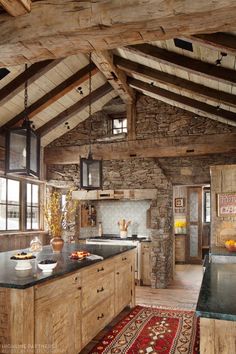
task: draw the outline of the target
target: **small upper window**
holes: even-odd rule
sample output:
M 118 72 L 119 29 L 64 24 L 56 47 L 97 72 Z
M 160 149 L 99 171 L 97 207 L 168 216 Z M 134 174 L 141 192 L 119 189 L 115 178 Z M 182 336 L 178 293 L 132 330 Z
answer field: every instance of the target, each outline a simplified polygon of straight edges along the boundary
M 125 118 L 120 118 L 118 119 L 113 119 L 112 122 L 112 134 L 114 135 L 123 133 L 127 133 L 127 119 Z
M 0 180 L 0 230 L 20 230 L 20 182 L 15 180 L 1 177 Z

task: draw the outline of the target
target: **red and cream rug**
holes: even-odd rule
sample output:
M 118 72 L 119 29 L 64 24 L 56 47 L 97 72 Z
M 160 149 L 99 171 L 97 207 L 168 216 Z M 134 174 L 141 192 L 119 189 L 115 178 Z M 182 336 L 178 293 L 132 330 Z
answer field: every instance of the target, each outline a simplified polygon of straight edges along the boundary
M 199 354 L 199 327 L 198 320 L 195 315 L 194 311 L 187 311 L 149 307 L 137 306 L 110 331 L 93 349 L 89 354 L 116 354 L 120 353 L 137 354 Z

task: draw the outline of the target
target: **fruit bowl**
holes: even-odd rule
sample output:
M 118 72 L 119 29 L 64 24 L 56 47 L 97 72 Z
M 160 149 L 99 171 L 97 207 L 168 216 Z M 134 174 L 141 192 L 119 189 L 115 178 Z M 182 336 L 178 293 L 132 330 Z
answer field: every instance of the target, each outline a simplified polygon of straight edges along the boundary
M 38 263 L 38 267 L 44 272 L 52 272 L 52 271 L 57 265 L 57 261 L 53 260 L 44 260 Z
M 232 252 L 236 252 L 236 241 L 233 240 L 229 240 L 225 242 L 225 247 L 226 247 L 228 251 Z

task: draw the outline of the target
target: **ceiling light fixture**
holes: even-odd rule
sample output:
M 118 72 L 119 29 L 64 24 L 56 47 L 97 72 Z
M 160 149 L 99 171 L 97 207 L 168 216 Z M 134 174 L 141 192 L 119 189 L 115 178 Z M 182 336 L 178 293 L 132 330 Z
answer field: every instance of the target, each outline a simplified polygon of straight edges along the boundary
M 21 127 L 11 128 L 7 131 L 6 138 L 6 173 L 13 173 L 37 177 L 39 177 L 40 171 L 40 139 L 39 137 L 32 128 L 32 121 L 29 120 L 28 115 L 28 82 L 26 79 L 25 83 L 24 94 L 24 106 L 25 114 L 23 122 Z M 25 64 L 25 71 L 27 71 L 27 64 Z
M 91 98 L 91 91 L 92 93 L 91 84 L 91 77 L 92 65 L 91 54 L 90 52 L 89 59 L 90 68 L 89 75 L 89 117 L 90 121 L 89 142 L 89 148 L 88 157 L 86 158 L 80 158 L 80 187 L 81 189 L 90 190 L 102 189 L 102 160 L 97 160 L 93 159 L 92 155 L 91 146 L 92 124 L 91 103 L 92 105 Z

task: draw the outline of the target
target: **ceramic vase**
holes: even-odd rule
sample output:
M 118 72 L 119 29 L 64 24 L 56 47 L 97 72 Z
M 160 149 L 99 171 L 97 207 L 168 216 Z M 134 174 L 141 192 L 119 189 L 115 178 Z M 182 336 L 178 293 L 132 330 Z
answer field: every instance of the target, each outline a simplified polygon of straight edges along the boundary
M 51 246 L 52 246 L 53 252 L 58 253 L 62 251 L 64 244 L 64 240 L 59 236 L 55 236 L 57 237 L 53 237 L 50 242 Z
M 127 238 L 127 231 L 125 230 L 120 230 L 120 238 Z

